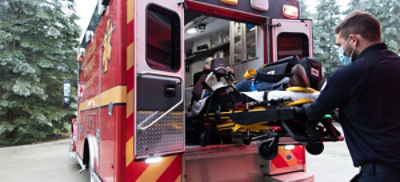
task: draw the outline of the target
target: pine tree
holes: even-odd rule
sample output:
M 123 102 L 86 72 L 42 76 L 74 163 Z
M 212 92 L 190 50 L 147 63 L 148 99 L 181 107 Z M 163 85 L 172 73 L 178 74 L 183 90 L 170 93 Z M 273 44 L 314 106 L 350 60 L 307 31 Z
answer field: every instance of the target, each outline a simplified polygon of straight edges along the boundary
M 75 58 L 79 29 L 75 22 L 77 17 L 74 13 L 72 0 L 67 1 L 57 0 L 1 0 L 0 5 L 0 108 L 0 141 L 12 143 L 22 143 L 35 141 L 65 130 L 74 113 L 74 109 L 64 107 L 62 103 L 63 95 L 63 79 L 69 79 L 72 83 L 76 83 L 77 66 Z
M 398 52 L 400 47 L 400 41 L 399 37 L 400 31 L 400 17 L 398 16 L 400 13 L 400 2 L 397 0 L 378 0 L 380 1 L 376 1 L 380 4 L 374 8 L 376 9 L 370 13 L 372 13 L 380 20 L 381 24 L 382 37 L 382 41 L 388 45 L 389 49 L 395 52 Z M 371 9 L 373 8 L 372 6 Z
M 313 29 L 314 51 L 314 56 L 322 61 L 323 68 L 325 76 L 333 72 L 341 64 L 338 57 L 338 48 L 334 45 L 336 45 L 336 39 L 333 31 L 335 27 L 340 20 L 341 12 L 339 11 L 339 7 L 335 1 L 329 0 L 321 0 L 319 5 L 316 8 L 316 13 L 313 20 Z
M 382 37 L 382 41 L 388 45 L 389 49 L 395 52 L 398 52 L 400 47 L 400 41 L 398 37 L 400 30 L 400 17 L 395 15 L 397 15 L 400 13 L 400 2 L 397 0 L 379 0 L 375 1 L 361 0 L 352 0 L 349 4 L 349 9 L 346 13 L 350 13 L 354 10 L 361 10 L 369 12 L 374 15 L 379 19 L 381 23 Z
M 364 5 L 361 1 L 363 0 L 351 0 L 351 2 L 350 0 L 348 4 L 348 8 L 347 10 L 343 12 L 345 16 L 349 14 L 355 10 L 359 10 L 363 9 L 363 5 Z
M 308 9 L 308 8 L 305 3 L 305 0 L 300 0 L 300 7 L 301 15 L 301 19 L 310 19 L 312 18 L 311 14 Z

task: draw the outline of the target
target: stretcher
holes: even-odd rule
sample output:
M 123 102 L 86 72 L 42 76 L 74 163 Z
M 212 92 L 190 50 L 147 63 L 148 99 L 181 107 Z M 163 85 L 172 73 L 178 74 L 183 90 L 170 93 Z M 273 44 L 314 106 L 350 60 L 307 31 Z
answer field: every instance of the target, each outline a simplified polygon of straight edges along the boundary
M 216 90 L 202 103 L 201 112 L 196 116 L 187 118 L 187 134 L 189 142 L 197 142 L 202 146 L 221 143 L 230 143 L 233 137 L 242 139 L 243 143 L 248 145 L 253 141 L 260 141 L 258 149 L 261 157 L 267 160 L 271 160 L 277 155 L 279 139 L 283 137 L 289 137 L 293 139 L 297 142 L 305 144 L 308 152 L 315 155 L 321 154 L 324 148 L 323 142 L 330 141 L 340 141 L 344 139 L 332 123 L 337 118 L 335 113 L 323 116 L 318 120 L 310 121 L 298 116 L 302 109 L 302 105 L 310 103 L 318 97 L 319 92 L 309 88 L 292 87 L 288 88 L 284 91 L 238 92 L 234 86 L 230 85 Z

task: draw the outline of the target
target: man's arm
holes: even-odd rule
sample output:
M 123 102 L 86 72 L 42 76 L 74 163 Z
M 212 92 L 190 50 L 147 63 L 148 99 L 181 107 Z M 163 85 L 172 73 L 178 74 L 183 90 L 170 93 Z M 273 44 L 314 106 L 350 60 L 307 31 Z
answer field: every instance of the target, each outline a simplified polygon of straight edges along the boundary
M 343 70 L 339 70 L 335 72 L 328 78 L 326 86 L 321 92 L 319 96 L 316 101 L 309 105 L 305 107 L 305 112 L 309 120 L 313 120 L 318 119 L 324 115 L 338 107 L 342 107 L 345 102 L 348 89 L 349 81 L 343 73 Z

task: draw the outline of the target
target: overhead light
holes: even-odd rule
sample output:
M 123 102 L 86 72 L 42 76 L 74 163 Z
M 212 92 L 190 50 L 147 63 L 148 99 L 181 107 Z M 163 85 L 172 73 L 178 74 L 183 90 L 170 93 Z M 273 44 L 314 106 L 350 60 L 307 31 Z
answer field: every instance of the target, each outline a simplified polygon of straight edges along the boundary
M 202 23 L 197 26 L 197 28 L 201 31 L 199 32 L 204 32 L 206 28 L 206 24 Z
M 163 159 L 159 156 L 153 156 L 155 157 L 150 157 L 145 160 L 145 163 L 148 164 L 156 164 L 161 162 L 162 160 Z
M 290 5 L 284 5 L 283 8 L 283 15 L 288 18 L 295 19 L 297 19 L 299 14 L 298 8 L 296 6 Z
M 187 30 L 186 33 L 190 34 L 194 34 L 197 33 L 197 29 L 195 28 L 191 28 Z
M 267 11 L 269 7 L 269 3 L 268 0 L 251 0 L 250 3 L 252 8 L 253 8 L 260 11 Z

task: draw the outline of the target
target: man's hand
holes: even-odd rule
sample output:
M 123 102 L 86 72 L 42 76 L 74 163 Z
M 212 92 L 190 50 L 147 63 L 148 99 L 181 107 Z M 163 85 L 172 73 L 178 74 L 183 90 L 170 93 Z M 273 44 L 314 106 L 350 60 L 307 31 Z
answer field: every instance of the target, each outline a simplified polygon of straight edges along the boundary
M 295 107 L 294 112 L 295 119 L 297 119 L 301 121 L 305 121 L 307 120 L 307 116 L 304 108 L 303 106 L 301 107 Z

